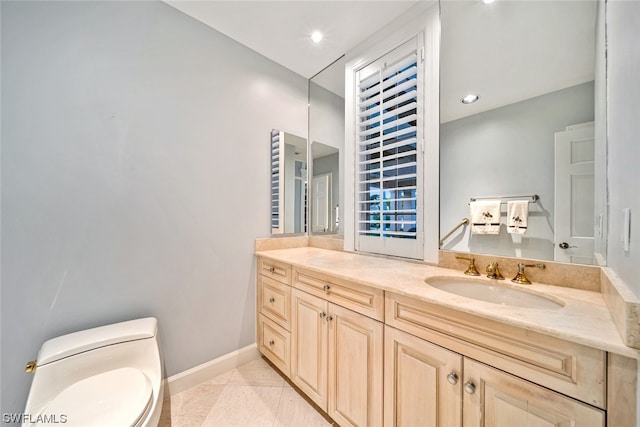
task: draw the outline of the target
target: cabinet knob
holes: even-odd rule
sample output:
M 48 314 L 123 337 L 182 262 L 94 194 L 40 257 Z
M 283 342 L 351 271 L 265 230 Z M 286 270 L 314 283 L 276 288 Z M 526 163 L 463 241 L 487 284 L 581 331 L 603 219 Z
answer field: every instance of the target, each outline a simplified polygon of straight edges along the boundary
M 273 297 L 272 296 L 269 300 L 270 303 L 274 303 L 275 302 L 275 298 Z
M 276 343 L 275 342 L 274 340 L 270 340 L 269 343 L 270 346 L 272 346 Z
M 329 322 L 333 320 L 333 316 L 330 315 L 326 317 L 327 322 Z
M 476 387 L 474 383 L 470 381 L 469 381 L 464 384 L 464 390 L 469 394 L 474 394 L 476 389 Z
M 459 379 L 458 375 L 454 372 L 451 372 L 447 377 L 448 382 L 453 385 L 457 384 L 457 383 Z
M 275 272 L 275 268 L 273 267 L 269 267 L 268 271 L 269 269 L 269 273 L 270 271 L 271 273 Z
M 326 283 L 323 287 L 323 289 L 325 292 L 329 292 L 330 288 L 331 287 L 327 284 Z
M 326 317 L 326 313 L 324 312 L 322 312 L 319 314 L 320 318 L 324 318 Z

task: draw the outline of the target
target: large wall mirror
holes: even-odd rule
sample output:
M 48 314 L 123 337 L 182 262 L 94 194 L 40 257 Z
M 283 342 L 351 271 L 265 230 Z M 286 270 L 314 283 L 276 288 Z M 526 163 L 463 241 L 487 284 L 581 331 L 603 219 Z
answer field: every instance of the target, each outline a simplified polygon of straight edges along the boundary
M 440 198 L 440 235 L 444 236 L 465 218 L 470 218 L 470 202 L 483 199 L 501 202 L 501 225 L 498 233 L 492 235 L 471 233 L 471 226 L 463 226 L 441 243 L 441 249 L 589 264 L 595 263 L 594 252 L 602 252 L 597 241 L 606 230 L 604 212 L 599 199 L 604 187 L 603 157 L 596 155 L 606 141 L 603 136 L 605 97 L 602 93 L 604 73 L 596 70 L 604 57 L 604 35 L 597 35 L 604 5 L 595 1 L 499 1 L 486 5 L 479 1 L 445 1 L 441 3 Z M 507 202 L 511 200 L 527 200 L 528 227 L 524 234 L 507 232 Z M 464 104 L 461 99 L 470 93 L 480 96 L 476 103 Z
M 271 150 L 271 229 L 272 235 L 287 234 L 304 234 L 307 230 L 307 143 L 307 139 L 278 129 L 273 129 L 270 136 Z
M 309 188 L 310 210 L 310 233 L 340 235 L 342 231 L 340 206 L 344 206 L 341 177 L 344 172 L 343 157 L 344 145 L 344 63 L 342 57 L 310 79 L 309 86 L 309 122 L 310 160 Z

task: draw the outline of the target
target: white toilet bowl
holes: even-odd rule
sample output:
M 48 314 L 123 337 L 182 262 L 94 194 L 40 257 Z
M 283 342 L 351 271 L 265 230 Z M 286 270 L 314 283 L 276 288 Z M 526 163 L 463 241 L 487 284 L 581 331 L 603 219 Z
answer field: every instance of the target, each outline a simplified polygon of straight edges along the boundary
M 43 344 L 39 352 L 34 376 L 26 406 L 23 426 L 50 425 L 54 423 L 70 426 L 156 427 L 158 423 L 162 406 L 163 387 L 162 378 L 162 355 L 157 335 L 157 320 L 153 318 L 144 318 L 82 331 L 51 339 Z

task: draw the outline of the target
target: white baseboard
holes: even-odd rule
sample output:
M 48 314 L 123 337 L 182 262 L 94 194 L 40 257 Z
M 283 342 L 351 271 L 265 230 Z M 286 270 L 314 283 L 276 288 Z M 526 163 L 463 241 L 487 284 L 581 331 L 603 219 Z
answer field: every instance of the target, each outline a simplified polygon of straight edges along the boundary
M 217 358 L 190 369 L 177 374 L 165 379 L 165 399 L 169 397 L 186 390 L 201 383 L 214 378 L 219 375 L 251 361 L 261 358 L 256 343 L 250 345 Z

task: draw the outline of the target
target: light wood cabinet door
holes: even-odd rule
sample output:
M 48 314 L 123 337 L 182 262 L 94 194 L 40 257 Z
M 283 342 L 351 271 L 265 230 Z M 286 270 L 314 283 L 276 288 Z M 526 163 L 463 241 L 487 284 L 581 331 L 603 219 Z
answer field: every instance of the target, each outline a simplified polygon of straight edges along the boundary
M 462 413 L 462 372 L 463 356 L 426 341 L 385 325 L 384 382 L 384 427 L 437 427 L 441 426 L 454 427 L 461 427 Z
M 290 333 L 262 314 L 258 314 L 258 322 L 257 339 L 259 351 L 287 376 L 290 376 Z
M 328 302 L 312 295 L 294 289 L 292 295 L 292 323 L 291 380 L 313 401 L 325 411 L 327 407 L 327 342 L 328 336 L 327 332 L 328 324 L 327 320 Z
M 329 361 L 328 365 L 329 379 L 329 390 L 328 413 L 341 427 L 353 426 L 370 427 L 383 426 L 383 323 L 333 304 L 329 304 L 329 316 L 327 317 L 329 329 Z
M 603 411 L 492 368 L 471 359 L 464 359 L 463 423 L 465 427 L 517 427 L 568 427 L 572 426 L 589 427 L 605 427 L 605 415 Z

